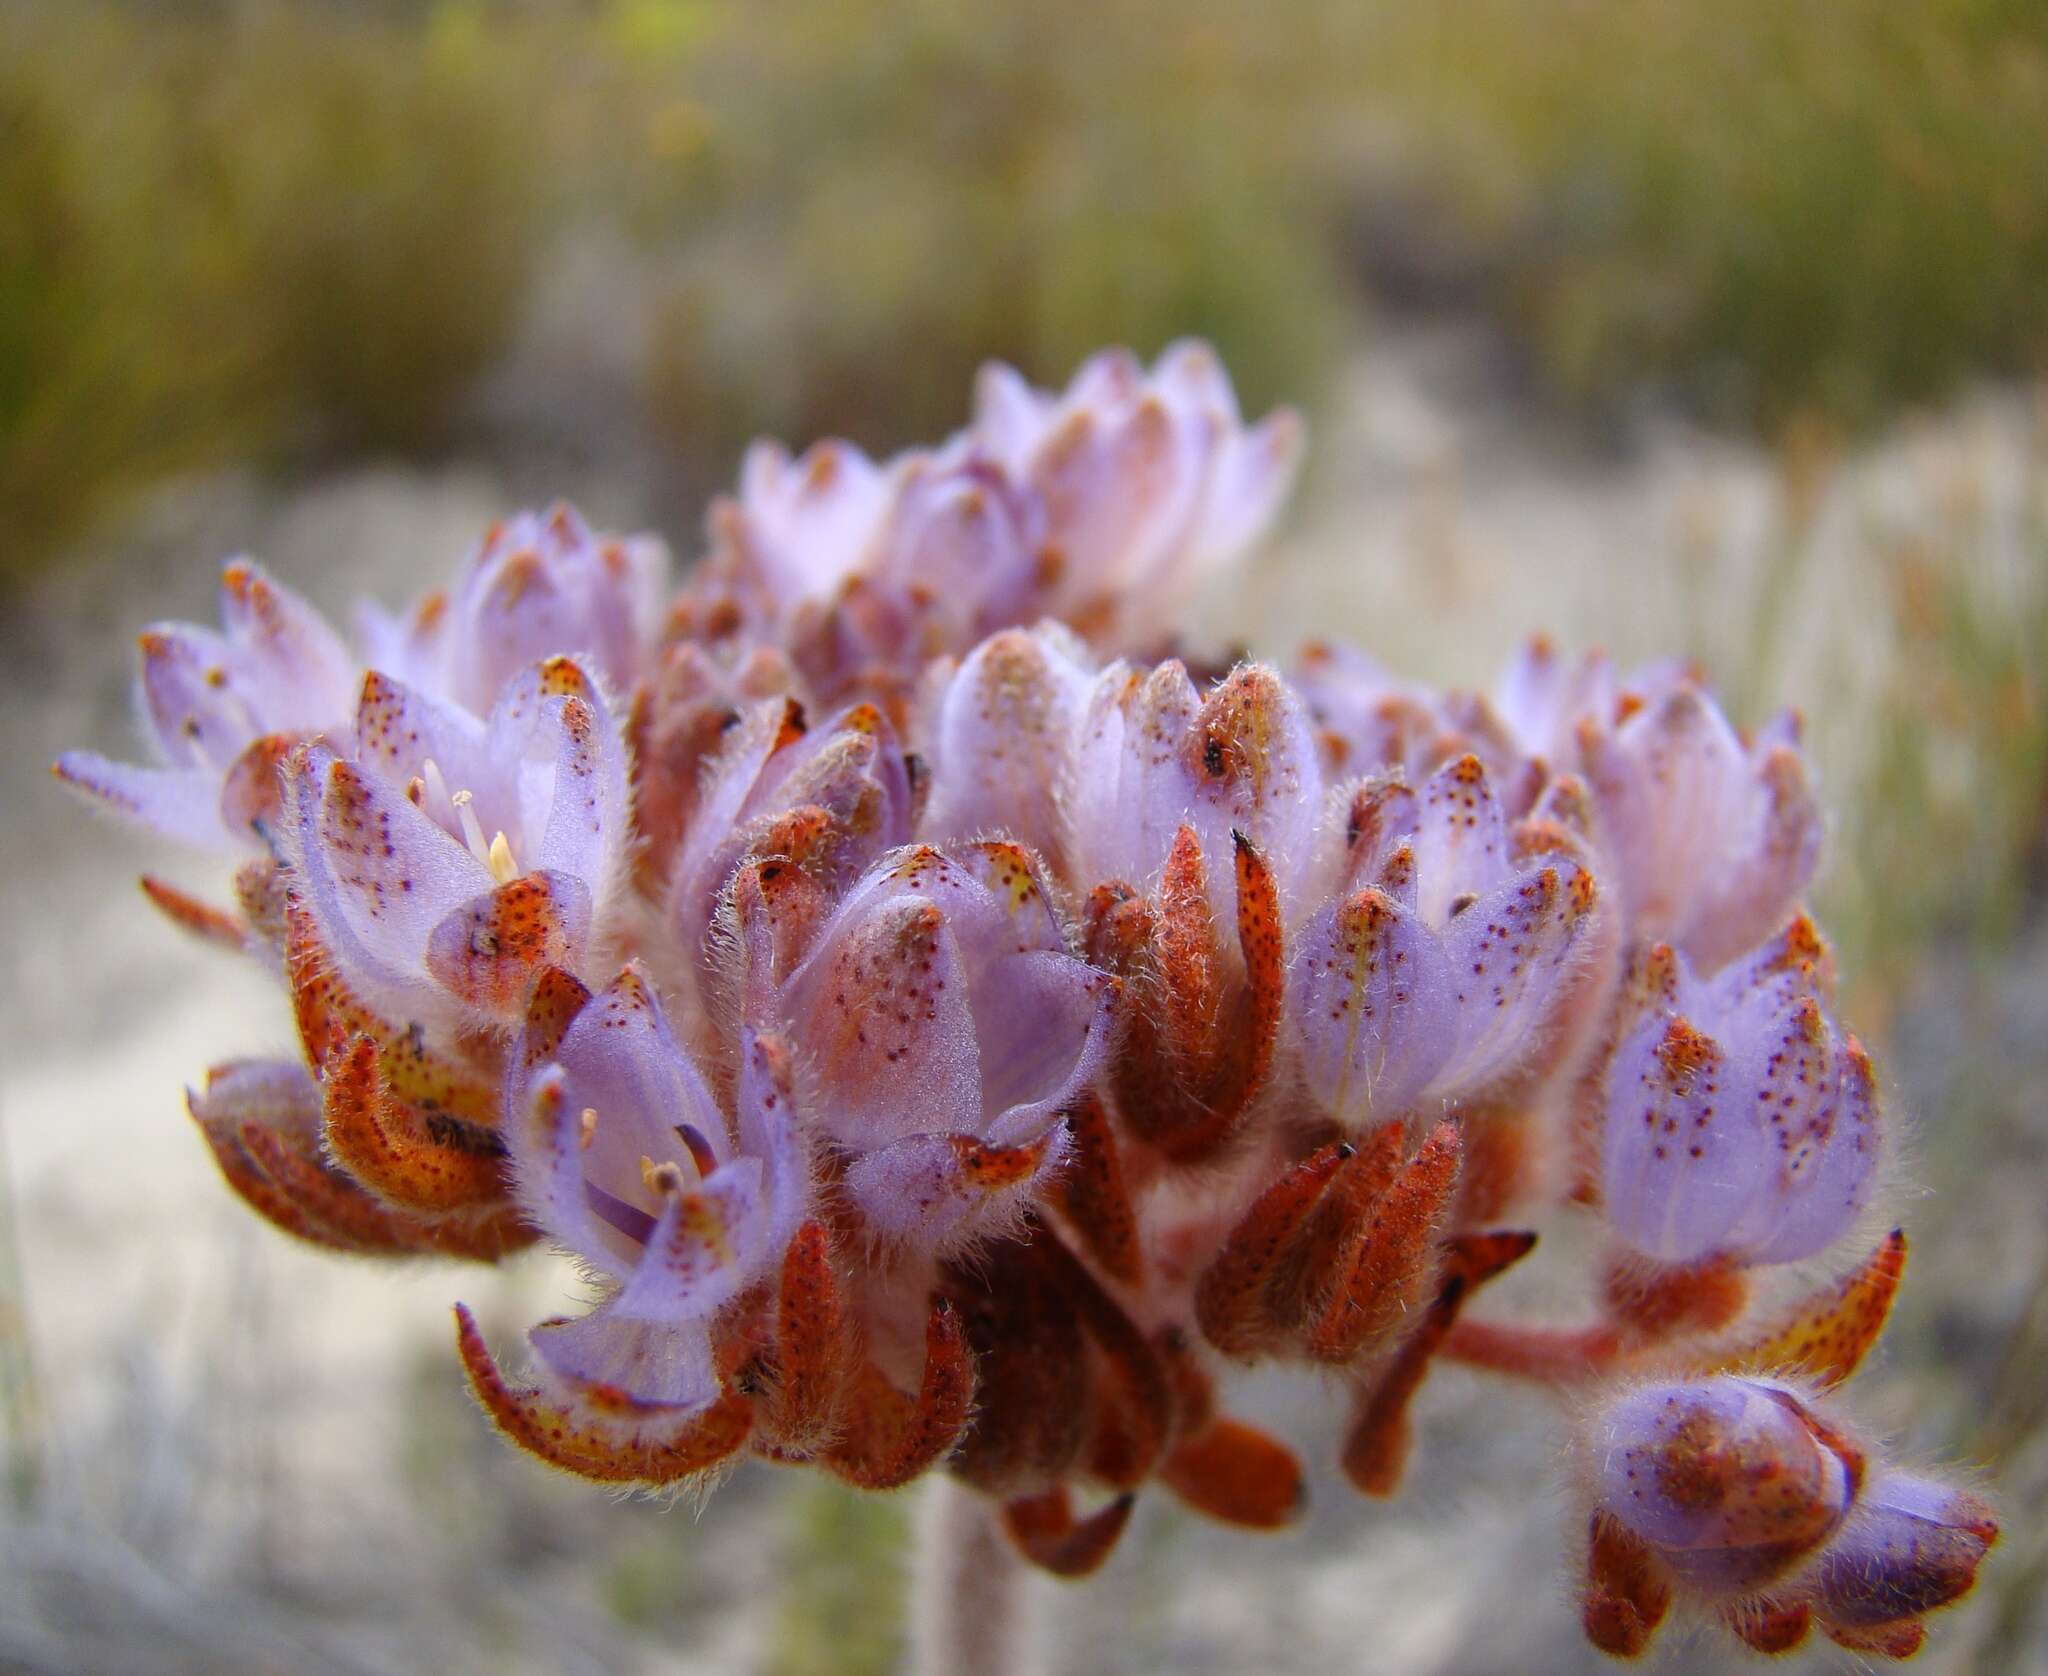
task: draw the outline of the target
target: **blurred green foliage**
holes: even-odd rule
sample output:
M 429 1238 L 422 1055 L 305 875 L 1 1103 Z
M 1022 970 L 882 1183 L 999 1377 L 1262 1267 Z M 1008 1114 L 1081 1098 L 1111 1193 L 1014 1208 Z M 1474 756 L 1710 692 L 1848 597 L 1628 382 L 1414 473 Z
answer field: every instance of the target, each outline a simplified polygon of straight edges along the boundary
M 122 8 L 82 3 L 9 7 L 0 22 L 0 507 L 0 575 L 63 536 L 101 499 L 167 471 L 297 447 L 421 448 L 442 437 L 467 384 L 502 346 L 531 270 L 534 170 L 520 116 L 483 63 L 408 24 L 315 8 Z
M 945 0 L 840 0 L 824 7 L 755 6 L 679 34 L 686 45 L 647 75 L 671 100 L 652 111 L 653 132 L 684 147 L 675 167 L 649 169 L 639 215 L 648 236 L 677 235 L 677 262 L 662 301 L 651 370 L 659 414 L 679 434 L 724 445 L 764 428 L 796 438 L 842 430 L 875 447 L 941 434 L 959 423 L 973 366 L 994 355 L 1052 382 L 1102 344 L 1127 343 L 1148 355 L 1184 333 L 1215 340 L 1251 408 L 1315 396 L 1344 328 L 1345 294 L 1323 200 L 1293 146 L 1301 135 L 1245 54 L 1254 37 L 1225 35 L 1207 1 L 1168 8 L 1122 0 L 1055 0 L 989 7 Z M 707 15 L 641 0 L 631 14 Z
M 900 1667 L 903 1653 L 909 1513 L 908 1498 L 863 1494 L 829 1479 L 815 1478 L 789 1490 L 780 1602 L 772 1641 L 761 1668 L 765 1676 L 886 1676 Z
M 1568 392 L 1595 396 L 1648 376 L 1662 377 L 1726 417 L 1774 421 L 1808 408 L 1863 422 L 1896 401 L 1937 395 L 1961 374 L 1984 368 L 2038 369 L 2048 351 L 2048 294 L 2037 281 L 2048 258 L 2048 8 L 2024 0 L 1457 0 L 1443 7 L 1369 7 L 1387 98 L 1418 135 L 1409 149 L 1468 223 L 1511 242 L 1492 300 L 1521 326 L 1551 378 Z
M 170 469 L 319 447 L 415 451 L 447 438 L 480 374 L 500 360 L 554 242 L 599 224 L 627 236 L 649 419 L 678 445 L 721 462 L 749 434 L 846 432 L 877 448 L 939 433 L 958 420 L 973 365 L 996 354 L 1049 381 L 1112 340 L 1150 351 L 1183 332 L 1213 337 L 1253 405 L 1316 399 L 1353 319 L 1357 281 L 1415 262 L 1395 246 L 1435 240 L 1459 253 L 1424 279 L 1515 329 L 1556 392 L 1598 405 L 1651 380 L 1731 419 L 1773 423 L 1812 408 L 1855 422 L 1977 369 L 2037 366 L 2048 330 L 2048 7 L 2012 0 L 1455 0 L 1425 8 L 1384 0 L 1001 0 L 763 0 L 741 7 L 696 0 L 16 0 L 0 20 L 0 564 L 70 531 L 102 497 Z
M 1875 556 L 1889 599 L 1891 644 L 1874 704 L 1860 721 L 1871 737 L 1859 782 L 1841 789 L 1845 830 L 1821 900 L 1877 1021 L 1904 997 L 1926 950 L 1947 943 L 1968 948 L 1979 961 L 1999 959 L 2048 897 L 2048 496 L 2036 493 L 2014 545 L 2006 550 L 1982 527 L 1981 506 L 1964 496 L 1934 533 L 1881 547 Z M 2037 464 L 2035 482 L 2048 484 L 2048 456 Z

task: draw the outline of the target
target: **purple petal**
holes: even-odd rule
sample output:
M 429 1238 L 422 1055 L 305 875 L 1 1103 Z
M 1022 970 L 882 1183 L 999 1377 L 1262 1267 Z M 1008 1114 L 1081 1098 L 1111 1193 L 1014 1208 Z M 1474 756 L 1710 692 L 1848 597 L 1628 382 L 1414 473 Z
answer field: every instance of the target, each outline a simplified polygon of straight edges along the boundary
M 988 1120 L 983 1136 L 997 1146 L 1028 1144 L 1095 1078 L 1108 1047 L 1113 989 L 1107 976 L 1063 952 L 1035 951 L 1008 955 L 988 966 L 973 985 L 982 1097 Z
M 1289 996 L 1301 1045 L 1303 1077 L 1318 1109 L 1345 1125 L 1404 1114 L 1436 1077 L 1455 1044 L 1456 1020 L 1450 1005 L 1449 975 L 1438 941 L 1410 912 L 1378 890 L 1366 889 L 1319 911 L 1303 932 L 1290 972 Z
M 744 1155 L 761 1161 L 763 1199 L 770 1241 L 778 1246 L 786 1243 L 802 1219 L 809 1196 L 809 1172 L 804 1139 L 798 1125 L 788 1047 L 779 1040 L 743 1028 L 740 1038 L 741 1059 L 737 1098 L 739 1144 Z
M 358 760 L 400 787 L 425 776 L 430 762 L 439 783 L 427 783 L 427 812 L 446 827 L 455 827 L 455 811 L 445 803 L 445 793 L 494 785 L 499 777 L 483 724 L 470 713 L 373 669 L 363 677 L 355 712 L 355 731 Z
M 1860 1045 L 1851 1040 L 1837 1056 L 1839 1081 L 1834 1097 L 1822 1107 L 1782 1164 L 1782 1184 L 1771 1226 L 1756 1238 L 1749 1253 L 1754 1262 L 1769 1263 L 1795 1261 L 1822 1252 L 1843 1236 L 1868 1204 L 1875 1188 L 1883 1148 L 1872 1067 Z
M 224 823 L 220 807 L 221 776 L 210 768 L 156 770 L 120 764 L 89 752 L 73 751 L 60 756 L 53 770 L 58 780 L 103 809 L 169 839 L 214 853 L 230 853 L 247 847 Z
M 1156 882 L 1176 832 L 1189 813 L 1194 793 L 1182 750 L 1201 704 L 1192 683 L 1179 662 L 1167 662 L 1146 673 L 1120 663 L 1102 671 L 1090 692 L 1062 800 L 1070 813 L 1070 873 L 1080 889 L 1119 879 L 1146 894 Z
M 781 1010 L 791 1035 L 810 1063 L 818 1095 L 818 1117 L 826 1132 L 843 1144 L 866 1147 L 931 1128 L 977 1133 L 983 1121 L 978 1042 L 965 967 L 941 906 L 914 888 L 899 890 L 884 886 L 855 895 L 821 934 L 818 947 L 792 978 Z
M 1599 1417 L 1593 1441 L 1598 1507 L 1658 1551 L 1664 1562 L 1699 1587 L 1718 1593 L 1749 1589 L 1831 1535 L 1849 1506 L 1855 1487 L 1847 1464 L 1817 1431 L 1805 1407 L 1789 1392 L 1763 1381 L 1722 1377 L 1694 1382 L 1642 1386 L 1618 1399 Z
M 221 771 L 260 733 L 268 731 L 260 704 L 262 687 L 242 650 L 211 630 L 169 622 L 145 630 L 138 640 L 141 655 L 139 685 L 141 705 L 164 761 L 175 768 L 205 767 Z
M 912 1134 L 866 1154 L 847 1167 L 844 1187 L 872 1228 L 881 1236 L 936 1253 L 952 1251 L 978 1238 L 1006 1231 L 1064 1163 L 1068 1144 L 1064 1128 L 1053 1133 L 1038 1166 L 1031 1173 L 992 1191 L 963 1166 L 953 1137 L 942 1134 Z
M 1975 1495 L 1907 1474 L 1888 1474 L 1866 1489 L 1855 1513 L 1823 1555 L 1814 1576 L 1817 1608 L 1828 1623 L 1854 1628 L 1872 1628 L 1911 1619 L 1954 1602 L 1973 1587 L 1978 1567 L 2000 1533 L 1990 1507 Z
M 370 1004 L 395 1016 L 452 1020 L 452 1012 L 424 971 L 428 939 L 445 916 L 494 886 L 486 866 L 404 798 L 319 745 L 295 753 L 285 770 L 285 815 L 277 837 L 295 889 L 346 978 Z
M 1456 914 L 1442 932 L 1452 1006 L 1457 1020 L 1457 1047 L 1436 1083 L 1440 1093 L 1474 1092 L 1510 1071 L 1540 1044 L 1553 1018 L 1570 996 L 1574 973 L 1595 912 L 1590 875 L 1560 857 L 1509 880 Z
M 1657 1014 L 1645 1019 L 1622 1045 L 1609 1072 L 1603 1168 L 1603 1206 L 1611 1226 L 1640 1253 L 1672 1262 L 1692 1261 L 1716 1251 L 1768 1186 L 1770 1163 L 1750 1113 L 1739 1109 L 1742 1092 L 1721 1044 L 1681 1019 Z
M 348 715 L 359 667 L 343 641 L 320 613 L 249 560 L 230 563 L 222 573 L 221 612 L 228 637 L 242 651 L 250 682 L 250 697 L 262 722 L 251 731 L 314 734 L 335 726 Z
M 932 791 L 921 822 L 921 833 L 935 842 L 998 835 L 1016 839 L 1055 861 L 1064 850 L 1062 817 L 1051 791 L 1058 785 L 1088 684 L 1084 649 L 1070 633 L 1050 625 L 1032 631 L 1008 630 L 980 643 L 943 689 L 931 727 Z
M 1426 923 L 1442 928 L 1452 923 L 1455 911 L 1498 889 L 1508 876 L 1506 826 L 1486 771 L 1477 757 L 1468 753 L 1446 764 L 1432 775 L 1419 793 L 1415 842 L 1418 873 L 1418 910 Z
M 640 1318 L 622 1311 L 614 1299 L 580 1318 L 545 1323 L 530 1332 L 530 1341 L 546 1366 L 557 1375 L 587 1384 L 611 1386 L 638 1403 L 690 1410 L 708 1405 L 719 1394 L 708 1329 L 701 1320 L 678 1323 Z

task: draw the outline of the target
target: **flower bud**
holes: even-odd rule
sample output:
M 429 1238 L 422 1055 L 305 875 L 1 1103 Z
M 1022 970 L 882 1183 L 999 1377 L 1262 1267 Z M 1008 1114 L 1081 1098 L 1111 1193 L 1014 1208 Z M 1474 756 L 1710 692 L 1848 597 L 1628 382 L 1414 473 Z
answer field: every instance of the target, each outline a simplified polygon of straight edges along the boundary
M 920 846 L 885 857 L 854 887 L 774 998 L 775 1021 L 810 1074 L 807 1103 L 825 1137 L 848 1156 L 845 1189 L 878 1233 L 929 1248 L 949 1247 L 1013 1220 L 1066 1150 L 1060 1112 L 1093 1079 L 1106 1048 L 1114 987 L 1110 978 L 1067 953 L 1067 940 L 1027 854 L 1013 844 L 993 842 L 941 850 Z
M 1624 1657 L 1642 1653 L 1675 1597 L 1706 1607 L 1750 1647 L 1775 1654 L 1797 1646 L 1814 1623 L 1844 1647 L 1901 1658 L 1920 1646 L 1924 1615 L 1965 1595 L 1999 1529 L 1989 1507 L 1977 1496 L 1871 1461 L 1865 1446 L 1797 1389 L 1775 1380 L 1724 1375 L 1640 1386 L 1620 1392 L 1591 1417 L 1580 1455 L 1592 1496 L 1584 1622 L 1596 1646 Z
M 369 608 L 360 613 L 370 665 L 481 717 L 491 710 L 504 686 L 528 665 L 557 654 L 577 657 L 615 693 L 622 693 L 648 669 L 670 565 L 666 548 L 655 538 L 596 536 L 572 507 L 559 503 L 544 517 L 526 512 L 494 524 L 462 566 L 449 590 L 430 595 L 403 621 Z
M 1787 1262 L 1816 1254 L 1832 1244 L 1859 1215 L 1874 1188 L 1882 1144 L 1872 1069 L 1860 1043 L 1841 1031 L 1826 1003 L 1829 956 L 1803 916 L 1774 941 L 1709 979 L 1697 978 L 1683 955 L 1655 949 L 1607 1075 L 1602 1174 L 1604 1212 L 1617 1235 L 1636 1252 L 1668 1263 L 1689 1263 L 1717 1254 L 1747 1264 Z
M 532 1220 L 614 1285 L 605 1302 L 578 1320 L 545 1323 L 531 1337 L 551 1371 L 575 1384 L 609 1386 L 639 1403 L 686 1410 L 709 1403 L 719 1390 L 708 1327 L 721 1308 L 775 1271 L 809 1194 L 805 1166 L 788 1100 L 754 1070 L 755 1043 L 744 1042 L 738 1125 L 730 1128 L 700 1074 L 677 1043 L 645 976 L 630 966 L 596 997 L 558 968 L 544 979 L 517 1056 L 506 1135 L 520 1202 Z
M 1475 756 L 1465 755 L 1437 770 L 1418 796 L 1394 781 L 1362 789 L 1347 826 L 1342 893 L 1313 913 L 1301 934 L 1289 979 L 1307 1090 L 1319 1109 L 1348 1126 L 1401 1115 L 1422 1101 L 1466 1098 L 1529 1066 L 1533 1053 L 1560 1038 L 1552 1026 L 1573 995 L 1597 911 L 1592 875 L 1566 854 L 1517 857 L 1488 775 Z
M 178 842 L 221 852 L 267 848 L 278 807 L 277 770 L 282 759 L 299 741 L 328 734 L 343 737 L 355 694 L 356 665 L 338 635 L 310 605 L 245 559 L 227 565 L 221 579 L 221 633 L 178 622 L 158 625 L 140 635 L 140 708 L 163 766 L 154 770 L 115 763 L 88 752 L 68 752 L 56 765 L 57 778 L 102 806 Z

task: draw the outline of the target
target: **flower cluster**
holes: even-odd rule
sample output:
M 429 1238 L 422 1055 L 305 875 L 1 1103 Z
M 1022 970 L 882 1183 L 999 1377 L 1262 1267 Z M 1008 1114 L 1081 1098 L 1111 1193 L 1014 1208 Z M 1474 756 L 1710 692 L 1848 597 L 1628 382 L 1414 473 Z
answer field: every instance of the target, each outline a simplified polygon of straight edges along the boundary
M 1911 1652 L 1925 1612 L 1966 1591 L 1996 1526 L 1977 1498 L 1891 1469 L 1818 1405 L 1878 1337 L 1904 1264 L 1899 1234 L 1788 1311 L 1756 1279 L 1865 1231 L 1887 1152 L 1871 1062 L 1835 1015 L 1832 956 L 1801 907 L 1821 828 L 1793 721 L 1740 735 L 1693 671 L 1568 662 L 1539 641 L 1483 696 L 1400 683 L 1358 651 L 1319 644 L 1293 670 L 1189 662 L 1171 637 L 1198 583 L 1253 544 L 1281 501 L 1299 443 L 1290 414 L 1247 427 L 1211 353 L 1181 345 L 1152 367 L 1105 354 L 1056 396 L 992 368 L 966 432 L 883 464 L 831 442 L 795 459 L 764 443 L 709 518 L 710 550 L 671 600 L 658 544 L 597 537 L 567 508 L 494 526 L 442 591 L 395 618 L 366 610 L 354 645 L 249 562 L 225 570 L 220 631 L 165 624 L 142 635 L 141 700 L 160 766 L 65 756 L 57 775 L 104 806 L 225 861 L 227 902 L 143 882 L 181 927 L 269 964 L 290 998 L 300 1055 L 217 1067 L 190 1107 L 231 1188 L 289 1234 L 344 1251 L 495 1261 L 542 1239 L 574 1257 L 599 1294 L 587 1312 L 534 1326 L 516 1378 L 459 1308 L 459 1353 L 478 1399 L 507 1437 L 558 1468 L 607 1484 L 673 1486 L 746 1452 L 886 1490 L 937 1467 L 987 1495 L 1020 1553 L 1066 1577 L 1102 1564 L 1148 1484 L 1217 1519 L 1260 1530 L 1297 1516 L 1305 1474 L 1288 1446 L 1221 1406 L 1233 1369 L 1271 1358 L 1337 1372 L 1351 1404 L 1342 1469 L 1369 1496 L 1394 1491 L 1411 1444 L 1410 1404 L 1438 1356 L 1583 1393 L 1589 1633 L 1608 1652 L 1640 1652 L 1675 1599 L 1696 1604 L 1762 1651 L 1791 1645 L 1812 1625 L 1861 1652 Z M 1536 1244 L 1527 1222 L 1550 1209 L 1601 1224 L 1587 1318 L 1567 1325 L 1468 1315 L 1472 1294 Z

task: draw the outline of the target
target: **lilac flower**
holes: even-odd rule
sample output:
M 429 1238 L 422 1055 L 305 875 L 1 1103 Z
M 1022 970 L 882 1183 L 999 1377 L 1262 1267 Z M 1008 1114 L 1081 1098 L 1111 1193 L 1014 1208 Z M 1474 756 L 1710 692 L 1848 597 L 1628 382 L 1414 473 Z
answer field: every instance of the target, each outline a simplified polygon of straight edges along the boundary
M 1850 1226 L 1872 1194 L 1882 1147 L 1872 1068 L 1859 1042 L 1843 1034 L 1827 1003 L 1829 959 L 1803 917 L 1772 942 L 1708 979 L 1698 978 L 1686 958 L 1660 946 L 1648 955 L 1606 1079 L 1602 1176 L 1604 1213 L 1612 1229 L 1633 1250 L 1667 1263 L 1691 1263 L 1715 1254 L 1747 1264 L 1790 1262 L 1823 1251 Z
M 1676 1594 L 1708 1607 L 1754 1649 L 1779 1653 L 1798 1645 L 1814 1622 L 1842 1646 L 1892 1657 L 1905 1657 L 1920 1645 L 1923 1615 L 1966 1594 L 1998 1530 L 1988 1506 L 1970 1494 L 1892 1469 L 1795 1386 L 1774 1380 L 1723 1375 L 1690 1381 L 1652 1383 L 1624 1391 L 1592 1417 L 1581 1451 L 1593 1505 L 1585 1625 L 1602 1650 L 1630 1656 L 1643 1651 Z
M 1631 941 L 1665 941 L 1681 948 L 1702 970 L 1717 966 L 1766 938 L 1785 919 L 1814 873 L 1823 828 L 1799 745 L 1799 720 L 1788 712 L 1746 742 L 1684 666 L 1667 660 L 1620 677 L 1600 654 L 1569 664 L 1545 640 L 1536 640 L 1510 665 L 1496 693 L 1499 720 L 1523 752 L 1584 776 L 1595 807 L 1598 842 L 1623 902 Z
M 1446 760 L 1476 749 L 1475 742 L 1457 729 L 1446 710 L 1444 695 L 1418 683 L 1401 681 L 1360 649 L 1344 643 L 1317 640 L 1304 645 L 1288 677 L 1310 716 L 1330 770 L 1352 776 L 1399 772 L 1418 782 Z M 1493 753 L 1481 752 L 1482 759 L 1498 770 L 1503 764 Z
M 1594 931 L 1597 898 L 1592 876 L 1577 858 L 1558 850 L 1523 855 L 1478 758 L 1466 754 L 1438 770 L 1416 794 L 1397 780 L 1368 784 L 1351 798 L 1340 886 L 1309 919 L 1293 954 L 1289 991 L 1307 1093 L 1317 1108 L 1347 1126 L 1402 1115 L 1423 1102 L 1469 1099 L 1523 1068 L 1554 1039 L 1556 1017 L 1570 1000 Z
M 707 1405 L 720 1391 L 711 1328 L 727 1305 L 773 1274 L 804 1213 L 809 1191 L 807 1164 L 789 1098 L 783 1049 L 749 1031 L 741 1036 L 734 1123 L 730 1127 L 701 1075 L 679 1046 L 642 972 L 630 965 L 595 997 L 560 969 L 545 978 L 511 1081 L 506 1136 L 518 1201 L 530 1219 L 583 1261 L 607 1285 L 603 1302 L 580 1319 L 547 1321 L 530 1335 L 544 1366 L 571 1387 L 608 1386 L 639 1406 L 687 1412 Z
M 516 1020 L 535 976 L 549 964 L 585 970 L 624 872 L 627 804 L 623 742 L 600 691 L 574 662 L 556 657 L 529 670 L 506 687 L 485 723 L 375 673 L 365 679 L 357 719 L 359 761 L 348 761 L 323 744 L 303 745 L 287 762 L 279 843 L 297 895 L 340 974 L 362 1000 L 384 1016 L 456 1032 L 469 1023 Z
M 1029 855 L 1011 843 L 903 849 L 877 863 L 839 905 L 806 958 L 770 989 L 758 985 L 806 1075 L 804 1104 L 823 1134 L 845 1157 L 845 1191 L 876 1234 L 925 1249 L 947 1250 L 1012 1224 L 1066 1154 L 1061 1112 L 1092 1081 L 1107 1050 L 1115 986 L 1107 976 L 1074 957 Z M 740 933 L 750 960 L 766 964 L 758 883 L 741 874 Z
M 1917 1649 L 1922 1632 L 1918 1620 L 1928 1612 L 1953 1603 L 1972 1588 L 1979 1565 L 1998 1537 L 1998 1525 L 1988 1505 L 1979 1497 L 1926 1478 L 1895 1471 L 1881 1471 L 1858 1498 L 1856 1508 L 1822 1556 L 1813 1578 L 1814 1610 L 1831 1637 L 1847 1647 L 1898 1657 Z
M 572 507 L 560 503 L 544 517 L 525 512 L 493 525 L 446 590 L 432 593 L 402 619 L 365 604 L 358 613 L 370 667 L 480 717 L 489 713 L 503 688 L 527 667 L 550 656 L 571 655 L 613 692 L 623 692 L 648 668 L 659 629 L 669 562 L 666 548 L 653 538 L 596 536 Z
M 1091 358 L 1059 395 L 1035 390 L 1011 368 L 992 363 L 980 376 L 973 425 L 956 443 L 997 462 L 1008 475 L 1031 486 L 1047 509 L 1046 534 L 1054 569 L 1047 608 L 1108 652 L 1142 651 L 1159 644 L 1161 623 L 1181 620 L 1199 587 L 1253 545 L 1269 523 L 1291 484 L 1302 444 L 1299 419 L 1284 409 L 1251 428 L 1244 427 L 1229 378 L 1208 345 L 1182 341 L 1167 348 L 1149 373 L 1127 352 L 1113 351 Z
M 666 920 L 680 961 L 676 987 L 686 1009 L 701 1014 L 708 938 L 735 870 L 748 856 L 776 858 L 803 872 L 811 905 L 808 929 L 814 930 L 829 905 L 879 856 L 909 840 L 912 796 L 908 767 L 893 730 L 872 704 L 853 705 L 820 727 L 807 728 L 801 706 L 783 698 L 754 704 L 730 729 L 725 747 L 708 767 L 668 886 Z
M 1065 824 L 1057 796 L 1093 669 L 1082 643 L 1064 627 L 1048 622 L 1032 630 L 1010 629 L 982 641 L 958 667 L 942 666 L 926 698 L 922 738 L 933 787 L 920 821 L 920 836 L 936 843 L 1002 834 L 1025 843 L 1054 864 L 1064 857 Z M 1069 789 L 1079 799 L 1090 794 L 1077 784 Z
M 179 623 L 159 624 L 141 634 L 140 707 L 163 767 L 152 769 L 118 764 L 87 752 L 67 752 L 56 764 L 57 777 L 107 808 L 176 841 L 223 853 L 263 848 L 277 812 L 277 766 L 296 742 L 331 734 L 344 738 L 355 695 L 356 665 L 338 635 L 310 605 L 248 561 L 235 561 L 221 573 L 221 632 Z
M 1713 1595 L 1731 1595 L 1754 1590 L 1790 1570 L 1833 1534 L 1850 1508 L 1862 1471 L 1861 1457 L 1817 1428 L 1807 1408 L 1790 1390 L 1766 1381 L 1721 1377 L 1692 1384 L 1650 1384 L 1621 1397 L 1599 1417 L 1591 1443 L 1596 1509 L 1634 1533 L 1682 1582 Z
M 1299 452 L 1299 422 L 1286 412 L 1246 429 L 1227 378 L 1207 348 L 1186 343 L 1170 349 L 1149 374 L 1126 353 L 1097 356 L 1058 397 L 1035 390 L 1007 367 L 984 371 L 974 423 L 939 448 L 877 463 L 844 442 L 824 442 L 797 459 L 772 443 L 750 450 L 736 496 L 712 509 L 713 550 L 686 606 L 686 633 L 788 645 L 816 691 L 829 699 L 885 671 L 912 678 L 928 658 L 961 653 L 993 631 L 1055 615 L 1107 652 L 1156 649 L 1200 583 L 1256 540 L 1285 496 Z
M 1823 828 L 1798 745 L 1796 719 L 1782 717 L 1745 746 L 1708 695 L 1683 682 L 1613 725 L 1582 724 L 1578 741 L 1582 770 L 1594 802 L 1601 853 L 1611 859 L 1632 939 L 1665 941 L 1683 949 L 1703 970 L 1718 966 L 1764 938 L 1788 914 L 1814 873 Z
M 1201 844 L 1212 911 L 1219 925 L 1234 922 L 1233 833 L 1240 834 L 1271 862 L 1284 911 L 1296 906 L 1311 872 L 1325 793 L 1318 752 L 1302 707 L 1278 675 L 1264 665 L 1245 664 L 1202 696 L 1179 661 L 1169 661 L 1147 672 L 1119 662 L 1097 676 L 1082 714 L 1061 794 L 1068 825 L 1067 877 L 1080 890 L 1115 880 L 1146 894 L 1155 888 L 1179 830 L 1190 827 Z

